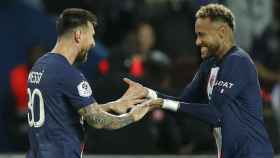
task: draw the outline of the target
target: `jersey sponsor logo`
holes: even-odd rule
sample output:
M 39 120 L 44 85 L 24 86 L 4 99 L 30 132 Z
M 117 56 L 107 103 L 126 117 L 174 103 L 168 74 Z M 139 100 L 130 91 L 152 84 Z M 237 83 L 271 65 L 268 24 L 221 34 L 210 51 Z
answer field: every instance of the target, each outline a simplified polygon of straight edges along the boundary
M 229 82 L 223 81 L 216 81 L 214 86 L 217 86 L 225 88 L 229 88 L 229 89 L 233 87 L 234 85 L 234 84 Z
M 224 81 L 216 81 L 214 85 L 216 87 L 220 87 L 220 91 L 219 89 L 220 94 L 223 94 L 225 90 L 226 89 L 230 89 L 235 85 L 233 83 Z
M 78 87 L 77 85 L 78 92 L 81 97 L 88 97 L 92 95 L 92 91 L 90 86 L 88 82 L 86 81 L 81 81 L 83 82 L 79 83 Z

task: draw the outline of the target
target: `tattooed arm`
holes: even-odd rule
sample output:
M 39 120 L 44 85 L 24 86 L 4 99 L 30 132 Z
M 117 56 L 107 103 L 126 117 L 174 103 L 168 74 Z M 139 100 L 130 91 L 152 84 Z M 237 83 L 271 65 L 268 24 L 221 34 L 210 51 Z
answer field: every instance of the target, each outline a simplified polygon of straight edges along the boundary
M 90 126 L 97 128 L 114 129 L 118 129 L 128 125 L 139 120 L 144 117 L 144 115 L 148 112 L 150 108 L 149 105 L 149 101 L 145 101 L 140 105 L 136 106 L 128 113 L 120 115 L 119 116 L 113 115 L 103 110 L 102 106 L 101 106 L 96 103 L 85 107 L 79 110 L 80 115 L 84 117 L 84 118 Z
M 106 103 L 107 104 L 99 104 L 98 106 L 103 110 L 107 112 L 111 112 L 112 111 L 116 113 L 121 114 L 126 113 L 127 109 L 132 107 L 135 105 L 133 104 L 129 105 L 123 102 L 125 101 L 120 99 L 115 101 L 114 101 Z M 137 100 L 139 104 L 140 103 L 141 103 L 142 100 Z M 136 101 L 135 103 L 137 103 Z
M 112 111 L 118 114 L 122 114 L 126 113 L 128 109 L 133 107 L 137 104 L 141 103 L 145 100 L 143 99 L 128 99 L 123 97 L 115 101 L 109 102 L 105 104 L 99 104 L 98 106 L 103 110 L 107 112 L 112 112 Z

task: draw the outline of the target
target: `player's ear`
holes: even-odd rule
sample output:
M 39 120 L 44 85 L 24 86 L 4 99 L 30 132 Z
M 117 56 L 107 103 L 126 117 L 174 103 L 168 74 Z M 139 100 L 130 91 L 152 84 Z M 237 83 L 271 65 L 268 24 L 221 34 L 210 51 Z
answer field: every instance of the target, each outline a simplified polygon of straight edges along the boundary
M 219 27 L 218 36 L 222 39 L 223 39 L 226 33 L 226 29 L 225 25 L 221 24 Z
M 74 39 L 76 43 L 80 43 L 81 41 L 81 39 L 82 33 L 80 29 L 76 29 L 78 30 L 74 31 Z

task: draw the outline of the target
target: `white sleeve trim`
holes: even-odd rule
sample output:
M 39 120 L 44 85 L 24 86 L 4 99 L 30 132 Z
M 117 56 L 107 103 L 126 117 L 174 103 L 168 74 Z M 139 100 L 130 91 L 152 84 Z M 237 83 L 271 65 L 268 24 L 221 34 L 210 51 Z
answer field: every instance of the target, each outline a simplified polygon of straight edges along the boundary
M 164 98 L 162 108 L 165 109 L 172 110 L 173 111 L 177 111 L 179 107 L 179 103 L 180 102 L 171 100 L 165 99 Z
M 157 93 L 153 90 L 149 88 L 145 88 L 148 90 L 148 94 L 147 97 L 151 99 L 157 99 L 158 98 Z

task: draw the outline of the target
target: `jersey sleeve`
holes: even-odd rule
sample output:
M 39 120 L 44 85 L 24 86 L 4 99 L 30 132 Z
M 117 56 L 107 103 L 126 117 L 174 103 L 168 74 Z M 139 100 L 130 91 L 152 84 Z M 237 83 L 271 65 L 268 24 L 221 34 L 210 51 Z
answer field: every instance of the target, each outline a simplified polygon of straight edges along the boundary
M 215 127 L 221 126 L 222 124 L 222 118 L 223 118 L 222 114 L 216 107 L 216 106 L 210 104 L 192 103 L 181 102 L 179 103 L 180 105 L 178 111 L 179 112 L 187 113 L 188 114 L 197 119 L 202 121 Z
M 205 63 L 202 63 L 200 66 L 199 70 L 196 73 L 193 79 L 190 84 L 187 85 L 184 89 L 182 94 L 181 95 L 179 100 L 181 101 L 188 102 L 200 102 L 202 100 L 203 96 L 203 82 L 205 75 Z
M 77 71 L 69 71 L 63 76 L 63 80 L 61 83 L 61 89 L 63 92 L 66 98 L 74 108 L 78 110 L 95 102 L 96 102 L 93 96 L 92 95 L 92 91 L 91 87 L 86 79 L 83 74 Z

